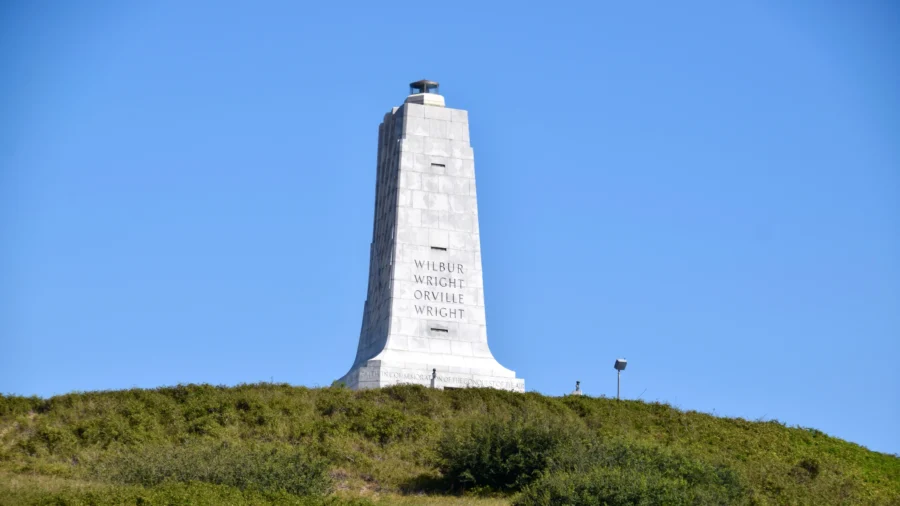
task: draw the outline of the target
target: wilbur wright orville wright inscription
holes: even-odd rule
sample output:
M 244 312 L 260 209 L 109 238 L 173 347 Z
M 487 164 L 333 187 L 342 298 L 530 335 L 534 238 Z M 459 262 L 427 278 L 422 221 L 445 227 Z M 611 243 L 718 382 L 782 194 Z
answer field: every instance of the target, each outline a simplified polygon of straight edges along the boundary
M 437 387 L 490 387 L 524 392 L 524 381 L 495 361 L 487 343 L 473 151 L 469 143 L 468 111 L 446 108 L 436 82 L 421 80 L 410 85 L 411 93 L 401 107 L 394 107 L 379 125 L 374 229 L 370 252 L 368 288 L 356 357 L 350 371 L 339 380 L 353 389 L 373 388 L 402 383 L 420 384 Z

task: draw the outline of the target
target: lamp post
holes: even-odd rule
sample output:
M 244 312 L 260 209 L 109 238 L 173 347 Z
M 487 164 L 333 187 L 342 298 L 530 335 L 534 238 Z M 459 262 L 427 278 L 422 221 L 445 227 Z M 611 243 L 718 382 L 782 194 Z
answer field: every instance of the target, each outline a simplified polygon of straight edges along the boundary
M 623 359 L 616 359 L 614 367 L 617 371 L 617 401 L 621 400 L 620 399 L 621 371 L 625 370 L 627 364 L 627 360 Z

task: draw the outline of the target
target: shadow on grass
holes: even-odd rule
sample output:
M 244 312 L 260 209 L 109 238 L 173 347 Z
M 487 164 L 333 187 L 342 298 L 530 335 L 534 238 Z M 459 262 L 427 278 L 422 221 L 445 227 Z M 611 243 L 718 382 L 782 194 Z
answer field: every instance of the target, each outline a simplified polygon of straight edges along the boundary
M 486 487 L 465 487 L 435 473 L 424 473 L 403 482 L 399 486 L 400 494 L 406 496 L 436 496 L 465 498 L 475 501 L 488 500 L 501 500 L 506 501 L 510 496 L 506 493 L 496 491 Z
M 424 473 L 402 482 L 399 487 L 402 493 L 406 495 L 419 494 L 438 494 L 459 493 L 463 492 L 458 487 L 454 487 L 452 483 L 444 477 L 430 473 Z

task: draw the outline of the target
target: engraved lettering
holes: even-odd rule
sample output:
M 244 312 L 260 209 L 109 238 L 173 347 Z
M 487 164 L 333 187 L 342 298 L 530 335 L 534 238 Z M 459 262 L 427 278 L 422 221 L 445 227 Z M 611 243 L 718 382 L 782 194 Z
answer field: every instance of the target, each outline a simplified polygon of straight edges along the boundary
M 445 291 L 427 290 L 414 290 L 413 299 L 445 304 L 465 304 L 465 294 Z M 446 276 L 413 274 L 414 282 L 420 285 L 431 286 L 449 289 L 463 289 L 465 285 L 465 279 Z M 428 305 L 415 305 L 415 311 L 417 315 L 456 319 L 463 319 L 465 313 L 463 309 Z M 413 259 L 417 269 L 438 273 L 451 273 L 462 274 L 464 265 L 446 262 L 439 262 Z

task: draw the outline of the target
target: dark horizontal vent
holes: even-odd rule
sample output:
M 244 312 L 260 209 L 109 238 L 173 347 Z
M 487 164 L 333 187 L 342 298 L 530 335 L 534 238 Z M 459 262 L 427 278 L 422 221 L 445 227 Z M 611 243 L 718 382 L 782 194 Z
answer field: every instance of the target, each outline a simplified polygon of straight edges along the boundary
M 445 164 L 432 163 L 431 166 L 434 167 L 445 168 Z
M 448 329 L 441 328 L 435 327 L 433 327 L 429 330 L 436 332 L 440 332 L 447 333 L 448 331 Z
M 447 251 L 447 249 L 446 247 L 442 247 L 432 246 L 431 248 L 432 250 Z

